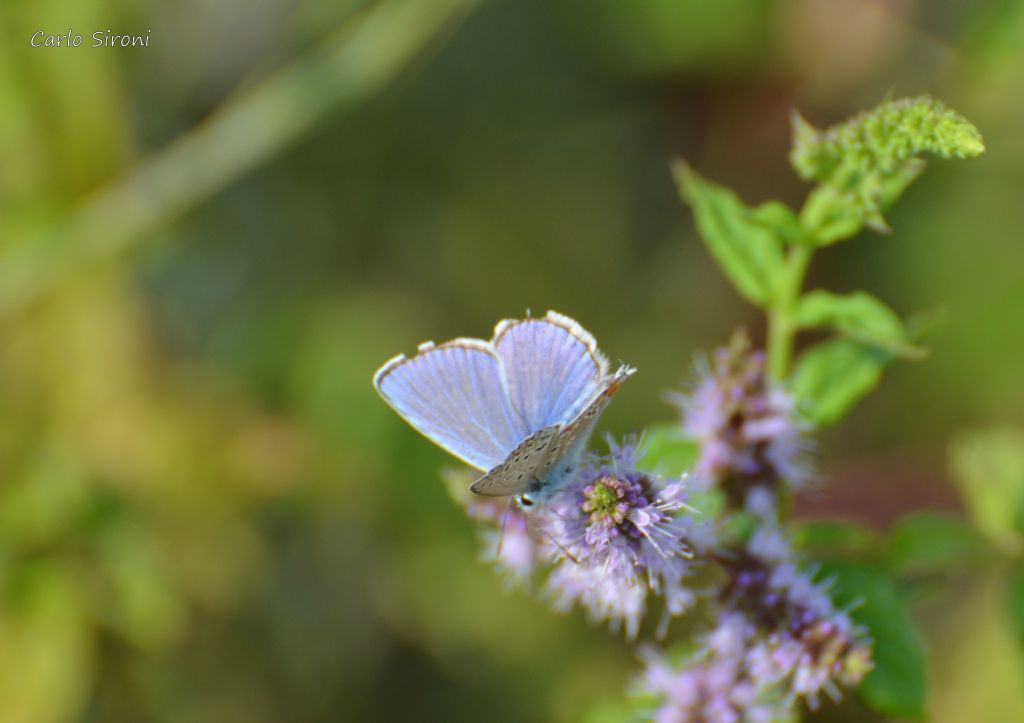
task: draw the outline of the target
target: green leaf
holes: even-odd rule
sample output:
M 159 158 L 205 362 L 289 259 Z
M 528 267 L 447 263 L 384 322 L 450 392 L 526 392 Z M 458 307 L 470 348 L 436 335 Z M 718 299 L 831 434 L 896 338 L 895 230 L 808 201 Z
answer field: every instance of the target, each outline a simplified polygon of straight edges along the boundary
M 822 574 L 833 581 L 831 593 L 836 605 L 853 607 L 851 615 L 855 621 L 868 629 L 874 642 L 873 649 L 874 667 L 862 683 L 858 691 L 866 704 L 879 713 L 890 716 L 916 719 L 922 716 L 926 695 L 925 656 L 922 638 L 890 577 L 880 568 L 864 563 L 842 561 L 823 565 Z
M 836 154 L 827 152 L 831 150 L 821 142 L 823 132 L 816 128 L 802 116 L 798 110 L 794 109 L 791 113 L 792 139 L 792 147 L 789 157 L 791 164 L 802 179 L 809 180 L 819 176 L 828 177 L 838 165 L 839 159 Z
M 810 193 L 800 214 L 800 223 L 808 243 L 825 246 L 854 236 L 865 226 L 878 233 L 889 233 L 890 229 L 881 213 L 891 207 L 913 181 L 921 175 L 926 164 L 919 159 L 908 159 L 870 181 L 857 181 L 863 185 L 859 192 L 827 183 L 818 186 Z
M 893 572 L 916 574 L 946 573 L 956 569 L 976 564 L 989 554 L 990 549 L 972 527 L 962 518 L 954 514 L 929 511 L 920 511 L 903 518 L 891 526 L 886 553 L 886 562 Z
M 773 200 L 761 204 L 752 210 L 752 219 L 756 222 L 774 233 L 776 237 L 789 244 L 798 244 L 805 245 L 814 243 L 801 224 L 798 214 L 783 203 Z
M 857 292 L 841 295 L 822 290 L 815 290 L 804 295 L 799 301 L 796 312 L 796 322 L 800 328 L 831 328 L 848 338 L 868 346 L 874 346 L 894 355 L 919 359 L 926 351 L 910 343 L 903 324 L 897 315 L 877 298 L 865 292 Z
M 879 537 L 875 530 L 859 522 L 848 520 L 814 520 L 801 523 L 794 529 L 793 536 L 794 543 L 808 558 L 828 560 L 854 556 L 864 556 L 870 554 L 877 545 Z
M 640 466 L 644 469 L 671 477 L 680 476 L 691 468 L 696 459 L 698 451 L 696 442 L 688 437 L 679 423 L 663 423 L 651 425 L 645 430 L 642 436 Z
M 892 357 L 887 352 L 846 339 L 834 339 L 819 344 L 804 352 L 799 359 L 790 382 L 790 389 L 797 398 L 801 410 L 812 423 L 822 426 L 836 422 L 863 396 L 877 385 L 883 370 Z
M 1007 602 L 1011 621 L 1019 644 L 1024 648 L 1024 562 L 1018 561 L 1009 574 L 1007 581 Z
M 801 211 L 801 225 L 807 229 L 809 237 L 818 245 L 825 246 L 856 235 L 865 224 L 865 213 L 855 199 L 829 185 L 821 185 L 811 191 Z
M 701 178 L 684 161 L 673 164 L 673 173 L 681 195 L 693 210 L 697 227 L 710 253 L 737 290 L 751 302 L 765 308 L 773 301 L 785 272 L 781 243 L 774 233 L 755 217 L 754 212 L 740 201 L 732 191 Z
M 885 211 L 892 206 L 909 186 L 914 181 L 921 175 L 926 167 L 926 163 L 920 159 L 910 159 L 898 165 L 888 173 L 881 175 L 879 193 L 879 211 Z M 882 229 L 873 229 L 888 232 L 888 227 L 884 225 Z
M 975 526 L 999 547 L 1010 554 L 1018 554 L 1024 550 L 1024 431 L 1010 428 L 997 428 L 963 435 L 953 443 L 950 458 L 951 473 L 965 501 Z
M 802 178 L 820 184 L 809 196 L 801 213 L 801 223 L 818 243 L 825 245 L 853 236 L 865 225 L 879 232 L 888 232 L 888 227 L 882 214 L 924 170 L 924 163 L 918 156 L 927 153 L 946 158 L 969 158 L 982 154 L 984 147 L 980 133 L 968 120 L 932 97 L 922 97 L 884 102 L 874 109 L 824 131 L 818 130 L 796 113 L 793 120 L 793 148 L 789 157 L 793 167 Z

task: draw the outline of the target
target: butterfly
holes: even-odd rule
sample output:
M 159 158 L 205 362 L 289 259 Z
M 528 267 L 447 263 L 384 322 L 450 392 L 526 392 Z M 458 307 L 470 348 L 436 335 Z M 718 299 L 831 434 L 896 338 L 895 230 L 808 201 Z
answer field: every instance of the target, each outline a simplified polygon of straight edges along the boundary
M 563 485 L 578 463 L 595 424 L 616 390 L 636 369 L 624 364 L 611 374 L 607 360 L 598 350 L 595 338 L 569 317 L 550 310 L 543 318 L 509 319 L 498 322 L 490 342 L 462 337 L 442 344 L 422 343 L 412 359 L 401 354 L 386 362 L 374 375 L 374 385 L 385 401 L 416 430 L 445 450 L 485 474 L 473 483 L 470 491 L 484 496 L 513 496 L 523 509 L 543 501 Z

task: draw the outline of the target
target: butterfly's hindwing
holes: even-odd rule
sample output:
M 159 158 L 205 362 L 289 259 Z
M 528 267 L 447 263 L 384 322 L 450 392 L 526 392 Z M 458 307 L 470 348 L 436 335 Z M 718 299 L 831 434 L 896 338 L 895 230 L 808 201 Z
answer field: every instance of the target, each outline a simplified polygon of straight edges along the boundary
M 500 496 L 517 494 L 525 490 L 545 468 L 545 464 L 552 458 L 561 429 L 561 425 L 552 425 L 538 431 L 519 443 L 503 462 L 492 469 L 471 486 L 471 491 L 477 494 L 488 496 Z

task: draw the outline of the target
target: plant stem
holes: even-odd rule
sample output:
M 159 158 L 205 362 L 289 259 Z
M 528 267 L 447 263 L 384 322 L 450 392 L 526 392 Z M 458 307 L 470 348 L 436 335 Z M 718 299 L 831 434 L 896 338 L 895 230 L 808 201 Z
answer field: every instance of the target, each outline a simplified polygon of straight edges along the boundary
M 768 312 L 767 364 L 769 373 L 774 380 L 780 382 L 787 376 L 797 329 L 795 315 L 808 265 L 815 249 L 808 245 L 797 245 L 790 248 L 786 263 L 786 274 L 778 296 Z

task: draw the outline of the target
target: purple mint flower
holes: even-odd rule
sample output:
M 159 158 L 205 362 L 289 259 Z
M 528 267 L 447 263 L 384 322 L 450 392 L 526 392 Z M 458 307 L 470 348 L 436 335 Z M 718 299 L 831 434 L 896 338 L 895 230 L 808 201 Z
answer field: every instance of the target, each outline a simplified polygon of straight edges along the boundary
M 699 380 L 691 393 L 675 395 L 674 399 L 683 412 L 683 425 L 688 434 L 699 443 L 700 452 L 694 475 L 695 489 L 723 488 L 734 506 L 741 507 L 748 504 L 748 493 L 761 488 L 776 492 L 782 482 L 796 489 L 806 484 L 809 474 L 806 458 L 808 446 L 803 427 L 796 417 L 794 400 L 783 390 L 773 385 L 767 377 L 763 352 L 752 351 L 745 335 L 737 334 L 729 347 L 716 351 L 713 364 L 703 363 L 698 365 Z M 764 510 L 763 498 L 752 511 Z
M 807 700 L 812 708 L 817 706 L 819 694 L 824 691 L 834 699 L 840 698 L 840 686 L 856 685 L 871 668 L 871 651 L 862 631 L 853 622 L 845 611 L 836 609 L 824 586 L 815 582 L 798 567 L 788 543 L 778 530 L 763 526 L 751 538 L 744 549 L 734 551 L 720 560 L 729 577 L 719 596 L 724 609 L 740 612 L 757 627 L 759 634 L 747 657 L 750 677 L 762 685 L 783 685 L 793 697 Z
M 620 446 L 612 443 L 610 457 L 601 463 L 582 468 L 564 489 L 555 494 L 541 514 L 548 533 L 563 553 L 548 579 L 546 589 L 557 609 L 565 610 L 578 602 L 595 622 L 609 621 L 614 630 L 623 625 L 628 638 L 636 638 L 650 593 L 665 597 L 665 608 L 660 629 L 662 633 L 670 618 L 681 614 L 694 603 L 694 593 L 683 583 L 690 571 L 691 543 L 697 542 L 700 534 L 690 517 L 678 514 L 687 506 L 680 482 L 665 484 L 637 469 L 638 450 L 634 441 Z
M 654 696 L 657 702 L 653 720 L 666 723 L 701 721 L 769 722 L 792 719 L 798 701 L 805 699 L 812 708 L 817 706 L 819 693 L 823 690 L 835 699 L 840 695 L 839 685 L 856 685 L 870 667 L 870 652 L 866 646 L 852 641 L 852 629 L 844 614 L 834 612 L 830 619 L 815 618 L 812 622 L 771 632 L 747 613 L 727 610 L 721 613 L 717 626 L 704 637 L 701 649 L 680 666 L 672 666 L 664 656 L 648 647 L 640 653 L 646 669 L 640 684 L 641 691 Z
M 551 557 L 550 546 L 546 540 L 533 534 L 530 523 L 525 514 L 514 506 L 496 499 L 466 496 L 464 506 L 467 516 L 480 523 L 477 530 L 482 544 L 481 557 L 484 561 L 492 563 L 508 584 L 514 587 L 528 588 L 539 563 Z
M 690 571 L 690 546 L 702 549 L 710 546 L 711 525 L 697 525 L 680 511 L 688 508 L 680 481 L 665 483 L 637 469 L 638 452 L 635 440 L 621 446 L 609 441 L 611 452 L 606 459 L 586 462 L 552 498 L 529 512 L 497 499 L 454 495 L 471 519 L 478 521 L 484 559 L 493 563 L 511 584 L 526 587 L 547 572 L 544 589 L 556 609 L 567 610 L 579 603 L 593 622 L 609 622 L 614 630 L 623 627 L 630 638 L 636 637 L 651 594 L 663 596 L 665 608 L 658 634 L 662 634 L 671 618 L 682 614 L 694 603 L 695 594 L 684 582 Z M 450 489 L 463 489 L 452 480 Z
M 697 653 L 682 666 L 674 666 L 660 653 L 649 647 L 641 650 L 641 658 L 646 668 L 639 685 L 641 691 L 656 698 L 657 706 L 652 717 L 659 723 L 688 723 L 694 721 L 705 721 L 709 723 L 769 723 L 785 718 L 787 712 L 785 699 L 776 688 L 750 673 L 748 659 L 752 642 L 757 637 L 757 628 L 740 614 L 727 614 L 722 616 L 716 628 L 707 635 Z

